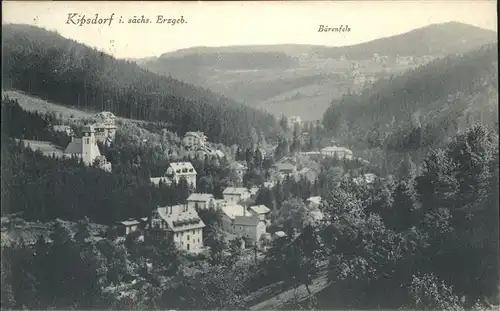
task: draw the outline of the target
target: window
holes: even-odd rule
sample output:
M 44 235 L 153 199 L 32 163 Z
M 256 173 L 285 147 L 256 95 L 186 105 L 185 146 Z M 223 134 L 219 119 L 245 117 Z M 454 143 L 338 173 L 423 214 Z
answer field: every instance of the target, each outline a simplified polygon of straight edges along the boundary
M 187 244 L 187 250 L 190 250 L 190 246 L 191 245 Z
M 190 236 L 188 234 L 187 236 L 187 240 L 189 241 L 190 240 Z

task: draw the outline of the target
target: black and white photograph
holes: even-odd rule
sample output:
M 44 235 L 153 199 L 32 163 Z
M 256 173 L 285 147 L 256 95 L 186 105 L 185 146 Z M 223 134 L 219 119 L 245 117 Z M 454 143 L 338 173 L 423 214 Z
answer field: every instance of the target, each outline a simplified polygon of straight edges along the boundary
M 498 49 L 497 1 L 487 0 L 414 1 L 2 1 L 1 210 L 1 310 L 373 310 L 500 311 Z

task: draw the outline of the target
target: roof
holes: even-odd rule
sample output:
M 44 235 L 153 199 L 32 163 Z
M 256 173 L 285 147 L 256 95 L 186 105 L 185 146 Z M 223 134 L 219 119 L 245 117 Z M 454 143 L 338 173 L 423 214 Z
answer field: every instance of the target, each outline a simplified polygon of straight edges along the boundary
M 292 170 L 296 168 L 296 165 L 292 163 L 285 162 L 283 163 L 276 163 L 275 166 L 278 170 Z
M 99 122 L 101 123 L 97 123 L 93 124 L 94 128 L 98 128 L 111 129 L 116 129 L 117 127 L 116 125 L 110 122 Z
M 223 194 L 232 195 L 238 195 L 236 194 L 242 195 L 245 193 L 249 193 L 248 189 L 247 188 L 239 187 L 240 188 L 232 187 L 228 187 L 224 189 Z
M 103 111 L 101 112 L 97 114 L 96 114 L 95 118 L 110 119 L 114 119 L 116 118 L 114 114 L 108 111 Z
M 71 142 L 69 143 L 64 152 L 64 153 L 71 154 L 81 154 L 82 152 L 82 139 L 80 138 L 73 138 Z
M 226 200 L 222 199 L 216 199 L 215 201 L 215 205 L 218 207 L 225 205 L 231 204 L 230 203 L 230 202 Z
M 268 208 L 264 205 L 258 205 L 254 206 L 250 206 L 252 207 L 248 208 L 258 214 L 265 214 L 270 212 L 270 209 Z
M 351 150 L 344 147 L 328 146 L 330 147 L 326 147 L 322 149 L 321 148 L 321 152 L 329 152 L 331 153 L 336 152 L 352 154 L 353 152 Z
M 304 174 L 310 171 L 311 171 L 311 169 L 306 167 L 302 169 L 297 173 L 302 174 Z
M 310 197 L 306 200 L 308 201 L 316 204 L 320 204 L 321 203 L 321 199 L 323 199 L 319 196 L 313 196 L 315 197 Z
M 225 157 L 225 154 L 220 150 L 216 150 L 215 153 L 218 157 L 223 158 Z
M 53 128 L 53 130 L 58 131 L 68 131 L 72 130 L 70 126 L 68 125 L 54 125 Z
M 173 173 L 178 174 L 196 174 L 196 171 L 191 163 L 192 162 L 173 162 L 175 163 L 170 163 L 170 166 L 168 170 L 167 168 L 167 173 L 169 169 L 173 170 L 172 174 Z
M 131 220 L 121 221 L 117 223 L 124 225 L 125 226 L 131 226 L 138 225 L 141 223 L 137 220 L 133 220 L 133 219 Z
M 244 216 L 245 207 L 241 206 L 243 205 L 236 204 L 233 204 L 229 205 L 224 205 L 220 206 L 220 207 L 222 211 L 226 216 L 232 220 L 234 220 L 236 216 Z
M 235 216 L 233 223 L 236 225 L 251 226 L 256 226 L 259 224 L 260 220 L 257 216 Z
M 271 182 L 265 182 L 264 181 L 263 186 L 267 188 L 271 188 L 275 185 Z
M 274 233 L 276 236 L 281 237 L 285 237 L 286 235 L 287 234 L 283 231 L 278 231 Z
M 187 201 L 191 201 L 204 202 L 209 201 L 207 200 L 212 199 L 215 197 L 211 194 L 203 193 L 192 193 L 187 199 Z
M 231 164 L 231 168 L 235 169 L 236 170 L 245 170 L 249 168 L 244 164 L 240 162 L 234 162 L 232 163 Z
M 296 164 L 296 162 L 293 158 L 289 157 L 284 157 L 280 159 L 277 163 L 289 163 Z
M 170 229 L 175 232 L 197 229 L 205 227 L 205 225 L 194 208 L 188 208 L 187 211 L 184 211 L 185 205 L 176 205 L 172 206 L 158 207 L 157 211 L 159 216 L 165 221 Z

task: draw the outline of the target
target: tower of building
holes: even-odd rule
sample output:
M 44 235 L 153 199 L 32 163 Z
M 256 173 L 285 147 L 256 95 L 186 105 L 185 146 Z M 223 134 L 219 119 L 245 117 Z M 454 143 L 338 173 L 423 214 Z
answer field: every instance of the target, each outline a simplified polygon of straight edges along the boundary
M 98 156 L 101 156 L 96 144 L 95 131 L 94 126 L 85 126 L 82 131 L 83 135 L 82 140 L 82 158 L 85 164 L 91 165 Z

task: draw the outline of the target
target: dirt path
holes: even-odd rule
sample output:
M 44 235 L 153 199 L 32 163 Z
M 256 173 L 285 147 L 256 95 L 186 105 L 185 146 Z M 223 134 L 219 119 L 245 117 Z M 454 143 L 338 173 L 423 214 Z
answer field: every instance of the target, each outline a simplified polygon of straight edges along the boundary
M 291 289 L 271 298 L 253 306 L 248 309 L 253 310 L 276 310 L 283 306 L 288 305 L 294 303 L 299 303 L 305 300 L 311 296 L 307 291 L 307 290 L 304 284 L 294 289 Z M 327 278 L 327 274 L 325 274 L 317 278 L 313 279 L 312 284 L 308 286 L 312 294 L 313 295 L 318 293 L 329 285 L 330 283 Z

